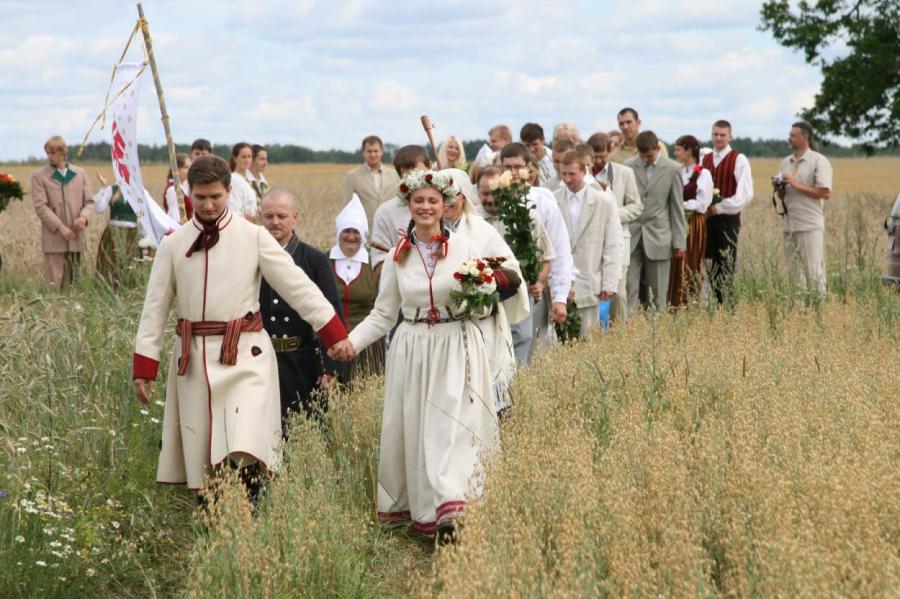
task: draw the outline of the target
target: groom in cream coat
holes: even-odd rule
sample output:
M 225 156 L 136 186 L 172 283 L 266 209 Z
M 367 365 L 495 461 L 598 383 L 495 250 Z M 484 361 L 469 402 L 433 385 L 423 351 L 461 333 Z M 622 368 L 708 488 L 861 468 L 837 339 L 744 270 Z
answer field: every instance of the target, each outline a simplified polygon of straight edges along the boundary
M 577 154 L 571 150 L 563 155 L 560 162 L 559 175 L 564 185 L 554 192 L 570 235 L 572 255 L 575 269 L 575 283 L 570 299 L 573 295 L 581 317 L 581 335 L 585 336 L 590 328 L 599 325 L 598 305 L 616 294 L 622 273 L 623 234 L 615 198 L 612 194 L 585 182 L 586 168 Z
M 639 299 L 645 307 L 654 306 L 661 310 L 666 308 L 671 257 L 684 254 L 686 246 L 686 228 L 683 204 L 683 184 L 680 165 L 662 155 L 657 137 L 651 130 L 639 134 L 636 142 L 639 155 L 626 161 L 625 165 L 632 168 L 636 176 L 639 192 L 644 205 L 641 217 L 631 223 L 631 257 L 628 272 L 628 311 L 632 314 L 637 308 Z

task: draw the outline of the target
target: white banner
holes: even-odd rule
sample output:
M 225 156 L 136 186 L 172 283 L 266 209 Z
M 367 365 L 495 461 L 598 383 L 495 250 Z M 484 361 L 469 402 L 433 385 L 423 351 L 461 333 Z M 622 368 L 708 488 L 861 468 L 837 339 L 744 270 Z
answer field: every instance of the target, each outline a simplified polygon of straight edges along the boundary
M 136 131 L 137 127 L 137 116 L 143 75 L 140 71 L 146 66 L 141 63 L 124 63 L 117 66 L 112 87 L 114 100 L 110 106 L 110 113 L 112 117 L 112 155 L 113 169 L 119 187 L 124 197 L 136 214 L 144 235 L 150 236 L 158 244 L 164 235 L 178 228 L 179 224 L 168 216 L 145 192 L 140 171 Z

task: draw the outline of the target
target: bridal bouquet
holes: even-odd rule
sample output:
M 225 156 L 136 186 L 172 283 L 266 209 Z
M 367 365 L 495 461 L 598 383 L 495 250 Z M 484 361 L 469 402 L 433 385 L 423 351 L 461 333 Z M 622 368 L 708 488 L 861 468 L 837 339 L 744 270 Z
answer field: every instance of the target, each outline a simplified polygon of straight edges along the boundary
M 450 295 L 451 302 L 450 311 L 453 316 L 457 318 L 480 319 L 489 316 L 499 301 L 496 279 L 492 268 L 484 259 L 469 259 L 463 263 L 454 274 L 454 280 Z
M 0 173 L 0 213 L 4 210 L 12 199 L 22 200 L 24 196 L 24 190 L 19 182 L 15 178 L 8 174 Z

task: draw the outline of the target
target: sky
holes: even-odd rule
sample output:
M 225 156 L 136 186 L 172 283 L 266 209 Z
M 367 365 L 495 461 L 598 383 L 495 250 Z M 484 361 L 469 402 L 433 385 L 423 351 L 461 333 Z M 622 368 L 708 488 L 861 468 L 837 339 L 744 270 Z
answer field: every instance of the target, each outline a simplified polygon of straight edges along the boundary
M 317 149 L 356 149 L 364 135 L 377 134 L 390 144 L 426 143 L 419 117 L 427 113 L 435 125 L 436 142 L 452 134 L 464 139 L 485 138 L 490 127 L 505 122 L 516 135 L 524 122 L 539 122 L 549 136 L 554 124 L 571 120 L 584 135 L 615 128 L 615 115 L 622 106 L 637 108 L 643 125 L 668 141 L 688 132 L 706 140 L 712 122 L 722 117 L 732 122 L 735 136 L 785 138 L 798 110 L 811 104 L 821 79 L 818 69 L 805 63 L 802 55 L 779 46 L 768 32 L 758 32 L 760 2 L 752 0 L 626 1 L 446 0 L 442 3 L 363 0 L 281 0 L 225 1 L 145 0 L 143 5 L 151 33 L 174 138 L 181 144 L 202 136 L 216 143 L 295 143 Z M 77 146 L 102 108 L 112 70 L 138 17 L 135 2 L 107 0 L 0 0 L 0 161 L 42 155 L 43 142 L 52 134 L 64 135 L 70 146 Z M 148 68 L 139 115 L 138 136 L 142 143 L 165 143 L 157 100 Z M 143 60 L 140 37 L 133 44 L 127 59 Z M 109 140 L 109 129 L 93 131 L 89 141 Z

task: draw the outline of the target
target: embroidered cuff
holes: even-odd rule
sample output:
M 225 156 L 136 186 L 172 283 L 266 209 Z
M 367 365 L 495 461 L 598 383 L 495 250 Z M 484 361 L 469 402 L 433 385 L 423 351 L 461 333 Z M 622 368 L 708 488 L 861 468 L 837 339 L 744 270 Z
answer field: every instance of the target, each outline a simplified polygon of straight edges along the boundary
M 157 377 L 159 365 L 159 361 L 147 357 L 137 353 L 133 353 L 133 379 L 138 379 L 155 380 Z
M 347 330 L 338 315 L 336 313 L 332 319 L 321 328 L 317 332 L 320 338 L 326 347 L 330 348 L 339 341 L 345 339 L 348 335 Z

